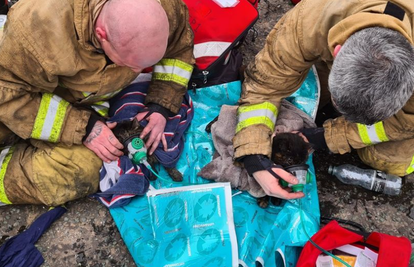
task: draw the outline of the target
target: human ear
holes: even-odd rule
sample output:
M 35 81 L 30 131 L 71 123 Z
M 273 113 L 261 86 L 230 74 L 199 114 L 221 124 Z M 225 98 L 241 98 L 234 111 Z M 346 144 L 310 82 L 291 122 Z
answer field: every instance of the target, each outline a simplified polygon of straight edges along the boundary
M 100 27 L 96 27 L 95 30 L 96 35 L 99 41 L 102 42 L 103 40 L 107 40 L 107 35 L 104 29 Z
M 333 56 L 336 57 L 336 56 L 339 52 L 342 46 L 340 45 L 336 45 L 334 49 Z

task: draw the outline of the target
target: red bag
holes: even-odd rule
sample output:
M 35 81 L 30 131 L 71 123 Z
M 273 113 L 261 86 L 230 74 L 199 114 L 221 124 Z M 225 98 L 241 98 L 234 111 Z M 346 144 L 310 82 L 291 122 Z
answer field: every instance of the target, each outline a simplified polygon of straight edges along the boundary
M 328 251 L 347 244 L 352 244 L 357 242 L 361 242 L 369 245 L 378 248 L 378 259 L 376 267 L 407 267 L 409 264 L 411 252 L 411 244 L 408 238 L 392 236 L 382 233 L 372 232 L 365 241 L 362 235 L 357 234 L 342 227 L 337 222 L 333 220 L 315 234 L 311 239 L 319 246 Z M 305 245 L 298 260 L 296 267 L 315 267 L 317 258 L 322 252 L 311 243 L 308 241 Z
M 196 65 L 192 76 L 192 80 L 197 79 L 206 84 L 211 76 L 222 72 L 221 66 L 226 64 L 230 57 L 230 51 L 238 44 L 243 41 L 249 30 L 258 19 L 258 13 L 257 8 L 258 0 L 235 0 L 235 5 L 231 7 L 223 7 L 219 4 L 227 2 L 224 0 L 183 0 L 186 4 L 188 8 L 190 17 L 189 21 L 194 33 L 194 55 L 196 59 Z

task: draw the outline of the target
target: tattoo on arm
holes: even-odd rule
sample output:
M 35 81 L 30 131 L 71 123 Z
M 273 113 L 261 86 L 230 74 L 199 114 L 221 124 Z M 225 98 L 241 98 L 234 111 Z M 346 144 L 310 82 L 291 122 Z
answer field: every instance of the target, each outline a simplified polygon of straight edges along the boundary
M 87 138 L 86 137 L 85 143 L 90 143 L 96 138 L 100 135 L 103 129 L 102 124 L 96 123 L 92 129 L 92 130 Z

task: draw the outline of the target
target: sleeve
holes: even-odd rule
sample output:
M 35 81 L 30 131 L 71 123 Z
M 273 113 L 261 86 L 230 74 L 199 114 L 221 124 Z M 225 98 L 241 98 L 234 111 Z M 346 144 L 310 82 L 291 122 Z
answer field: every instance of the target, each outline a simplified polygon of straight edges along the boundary
M 271 31 L 266 40 L 264 48 L 259 52 L 254 61 L 249 64 L 245 72 L 245 80 L 243 84 L 242 93 L 239 103 L 238 114 L 238 122 L 236 130 L 236 134 L 233 140 L 235 151 L 235 158 L 239 158 L 251 154 L 261 154 L 269 156 L 271 152 L 270 137 L 274 130 L 275 124 L 282 99 L 290 95 L 299 88 L 305 79 L 309 70 L 317 58 L 308 53 L 303 41 L 303 35 L 301 21 L 303 10 L 302 5 L 298 5 L 281 18 Z
M 34 44 L 27 42 L 17 27 L 12 28 L 13 25 L 8 24 L 5 30 L 0 45 L 0 121 L 18 136 L 24 139 L 32 138 L 56 143 L 61 142 L 69 145 L 74 144 L 81 144 L 90 115 L 90 111 L 78 109 L 74 107 L 68 102 L 53 93 L 58 83 L 58 76 L 50 74 L 46 71 L 40 58 L 35 49 Z
M 351 151 L 351 148 L 357 149 L 385 142 L 405 140 L 414 138 L 414 95 L 411 98 L 401 110 L 393 116 L 386 120 L 378 122 L 372 125 L 367 125 L 356 123 L 347 122 L 343 116 L 335 119 L 326 121 L 323 126 L 325 130 L 325 139 L 330 150 L 335 153 L 343 154 Z
M 169 19 L 170 27 L 169 41 L 166 53 L 163 59 L 154 66 L 152 81 L 150 85 L 146 99 L 146 103 L 154 103 L 162 106 L 175 114 L 179 111 L 189 81 L 193 70 L 193 65 L 195 61 L 193 53 L 193 33 L 189 21 L 188 11 L 186 5 L 180 0 L 168 1 L 164 1 L 163 5 Z

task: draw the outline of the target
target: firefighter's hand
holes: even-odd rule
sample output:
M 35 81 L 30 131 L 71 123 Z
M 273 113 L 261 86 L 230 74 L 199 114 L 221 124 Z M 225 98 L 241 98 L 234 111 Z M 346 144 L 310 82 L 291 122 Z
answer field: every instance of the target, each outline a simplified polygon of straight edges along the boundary
M 112 161 L 118 160 L 123 154 L 122 150 L 123 146 L 115 136 L 111 130 L 116 126 L 116 123 L 110 123 L 106 124 L 103 122 L 98 120 L 93 127 L 87 138 L 83 142 L 84 145 L 95 153 L 99 158 L 108 163 Z
M 254 173 L 253 172 L 253 176 L 260 185 L 264 191 L 267 195 L 283 199 L 295 199 L 304 197 L 304 193 L 300 192 L 293 192 L 288 188 L 282 188 L 279 183 L 279 179 L 273 176 L 269 171 L 265 170 L 261 170 Z M 295 176 L 280 168 L 272 168 L 272 170 L 284 180 L 290 184 L 297 184 L 298 182 Z
M 146 116 L 148 112 L 137 113 L 136 117 L 138 121 L 140 121 L 145 118 L 148 122 L 148 123 L 142 132 L 139 138 L 144 139 L 149 133 L 149 136 L 145 144 L 149 155 L 152 155 L 155 150 L 158 146 L 161 140 L 165 151 L 167 148 L 167 143 L 164 135 L 164 131 L 166 124 L 166 118 L 161 114 L 157 112 L 154 112 L 147 117 Z
M 301 192 L 291 193 L 289 189 L 285 189 L 281 187 L 279 183 L 279 179 L 283 179 L 290 184 L 297 184 L 298 182 L 297 178 L 288 172 L 283 169 L 280 165 L 275 165 L 270 159 L 263 155 L 256 154 L 246 156 L 242 159 L 246 170 L 260 185 L 267 195 L 272 196 L 279 198 L 286 199 L 294 199 L 303 197 L 305 195 Z M 273 175 L 270 171 L 274 171 Z

